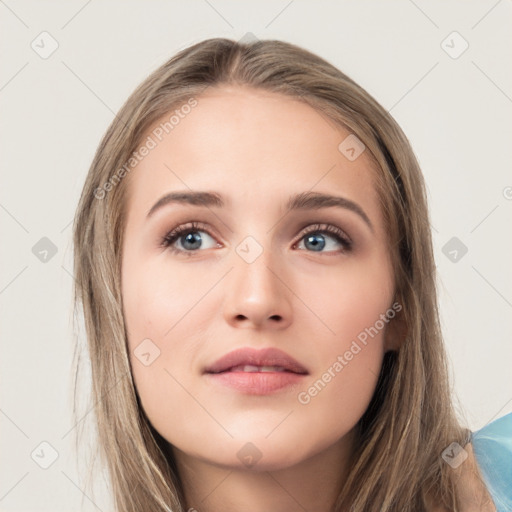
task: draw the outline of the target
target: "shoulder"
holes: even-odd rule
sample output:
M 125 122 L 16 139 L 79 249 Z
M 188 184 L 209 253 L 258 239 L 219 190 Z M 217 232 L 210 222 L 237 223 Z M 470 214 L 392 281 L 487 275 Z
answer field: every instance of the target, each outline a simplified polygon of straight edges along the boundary
M 472 450 L 483 478 L 496 507 L 497 512 L 512 512 L 512 412 L 472 433 L 471 440 Z
M 512 512 L 512 412 L 490 423 L 481 429 L 471 433 L 470 441 L 463 448 L 459 445 L 457 452 L 457 463 L 452 466 L 451 476 L 455 486 L 455 490 L 460 501 L 460 511 L 465 512 Z M 429 512 L 452 512 L 443 507 L 428 506 Z

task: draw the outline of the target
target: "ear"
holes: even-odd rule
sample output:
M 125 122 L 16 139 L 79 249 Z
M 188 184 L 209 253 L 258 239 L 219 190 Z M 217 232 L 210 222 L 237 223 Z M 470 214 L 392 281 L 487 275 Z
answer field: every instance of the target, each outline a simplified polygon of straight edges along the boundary
M 385 352 L 392 351 L 398 351 L 406 339 L 408 331 L 402 302 L 398 301 L 393 302 L 393 306 L 400 305 L 399 311 L 397 306 L 389 308 L 395 312 L 394 317 L 390 319 L 387 325 L 384 337 L 384 346 Z

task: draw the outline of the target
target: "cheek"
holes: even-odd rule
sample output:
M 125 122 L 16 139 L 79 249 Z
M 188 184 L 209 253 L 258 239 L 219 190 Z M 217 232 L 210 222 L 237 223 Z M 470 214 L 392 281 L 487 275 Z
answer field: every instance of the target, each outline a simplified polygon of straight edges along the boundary
M 384 355 L 384 336 L 389 323 L 396 313 L 392 310 L 393 286 L 392 277 L 388 267 L 376 259 L 375 264 L 346 266 L 340 269 L 337 275 L 325 279 L 317 276 L 314 287 L 311 282 L 305 282 L 301 290 L 307 297 L 307 302 L 322 321 L 317 326 L 321 335 L 316 336 L 315 346 L 317 371 L 297 395 L 297 401 L 305 409 L 324 431 L 339 432 L 354 425 L 364 413 L 374 392 Z
M 205 311 L 201 309 L 201 299 L 211 287 L 210 278 L 205 279 L 205 273 L 194 271 L 181 272 L 179 268 L 166 264 L 163 254 L 161 259 L 139 264 L 126 259 L 123 268 L 123 311 L 128 334 L 128 345 L 133 377 L 143 408 L 153 425 L 162 433 L 166 433 L 170 426 L 172 432 L 192 430 L 188 424 L 188 414 L 184 414 L 176 422 L 176 411 L 192 411 L 194 403 L 184 390 L 191 387 L 190 378 L 195 369 L 193 365 L 194 360 L 191 356 L 202 333 L 198 328 L 197 318 L 206 316 Z
M 165 263 L 165 254 L 161 257 L 151 262 L 145 262 L 138 265 L 131 265 L 129 260 L 124 268 L 123 279 L 123 300 L 125 319 L 129 334 L 129 338 L 131 349 L 143 337 L 158 340 L 172 337 L 173 331 L 200 300 L 205 291 L 205 284 L 204 273 L 192 272 L 181 272 L 179 268 Z
M 311 418 L 315 418 L 319 428 L 327 432 L 332 432 L 334 436 L 344 434 L 353 427 L 364 413 L 368 406 L 374 392 L 381 366 L 384 353 L 381 342 L 377 337 L 369 343 L 364 344 L 355 339 L 351 341 L 344 340 L 337 345 L 338 350 L 332 350 L 326 351 L 326 362 L 323 366 L 305 385 L 297 394 L 297 402 Z
M 329 347 L 335 350 L 341 350 L 354 339 L 358 338 L 363 341 L 366 333 L 377 325 L 377 331 L 382 331 L 387 322 L 381 323 L 381 315 L 386 313 L 391 306 L 394 286 L 392 275 L 384 257 L 362 262 L 354 259 L 336 269 L 323 269 L 323 273 L 309 274 L 297 281 L 295 290 L 315 315 L 308 315 L 311 324 L 316 320 L 318 331 L 325 342 L 325 350 L 329 353 Z M 375 335 L 371 337 L 381 339 Z

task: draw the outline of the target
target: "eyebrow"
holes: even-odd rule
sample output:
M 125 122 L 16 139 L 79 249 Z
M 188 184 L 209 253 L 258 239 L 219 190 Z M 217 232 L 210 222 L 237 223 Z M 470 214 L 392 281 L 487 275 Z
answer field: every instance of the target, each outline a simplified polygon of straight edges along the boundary
M 286 209 L 291 211 L 306 210 L 315 210 L 332 207 L 345 209 L 357 214 L 368 226 L 373 233 L 374 228 L 369 218 L 360 205 L 344 197 L 314 192 L 305 192 L 290 196 L 286 204 Z M 165 194 L 151 207 L 147 214 L 147 218 L 151 217 L 156 211 L 169 204 L 183 204 L 206 207 L 221 208 L 225 206 L 225 202 L 220 194 L 215 192 L 197 191 L 176 191 Z

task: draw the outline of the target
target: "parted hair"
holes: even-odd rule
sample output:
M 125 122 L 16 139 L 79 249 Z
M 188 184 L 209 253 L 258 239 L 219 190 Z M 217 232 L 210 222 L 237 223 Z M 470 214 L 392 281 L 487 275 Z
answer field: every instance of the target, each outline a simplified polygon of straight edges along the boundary
M 179 475 L 165 440 L 155 431 L 143 411 L 132 376 L 122 304 L 121 284 L 121 259 L 130 176 L 120 178 L 119 170 L 129 159 L 155 122 L 192 98 L 199 100 L 206 88 L 236 84 L 292 97 L 310 105 L 336 126 L 343 127 L 362 141 L 373 166 L 374 181 L 384 218 L 395 277 L 396 298 L 404 308 L 393 321 L 399 322 L 403 336 L 398 349 L 386 352 L 375 393 L 367 410 L 358 423 L 356 442 L 348 474 L 333 510 L 348 512 L 420 512 L 429 510 L 432 503 L 454 511 L 461 510 L 448 464 L 442 459 L 442 451 L 454 441 L 464 446 L 471 433 L 458 422 L 451 397 L 445 351 L 439 319 L 434 258 L 424 177 L 409 142 L 395 120 L 372 96 L 339 69 L 304 48 L 278 40 L 257 40 L 245 43 L 213 37 L 183 49 L 157 69 L 137 87 L 114 118 L 100 142 L 87 175 L 76 212 L 73 229 L 74 259 L 74 309 L 83 315 L 92 382 L 91 391 L 99 457 L 106 468 L 117 512 L 180 512 L 187 510 Z M 106 193 L 104 183 L 112 183 Z

